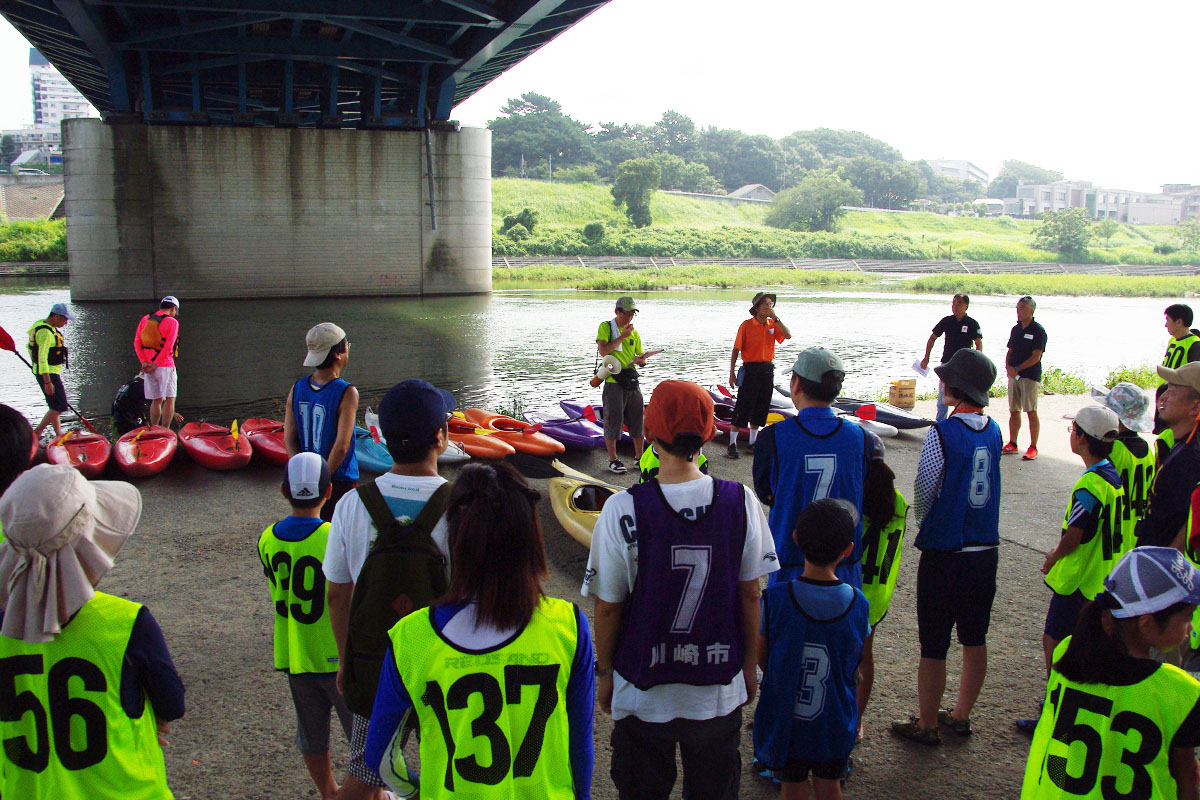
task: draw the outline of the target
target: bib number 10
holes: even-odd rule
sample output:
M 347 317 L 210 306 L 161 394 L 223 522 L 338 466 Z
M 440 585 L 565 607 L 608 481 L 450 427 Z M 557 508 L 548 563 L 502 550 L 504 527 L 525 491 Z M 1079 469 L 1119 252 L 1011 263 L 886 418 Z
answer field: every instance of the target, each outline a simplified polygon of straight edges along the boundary
M 40 675 L 44 673 L 43 655 L 23 655 L 0 659 L 0 722 L 20 724 L 28 714 L 33 719 L 22 727 L 29 733 L 3 739 L 4 756 L 19 768 L 40 774 L 49 766 L 52 740 L 54 754 L 66 770 L 80 770 L 99 764 L 108 753 L 107 726 L 102 708 L 90 701 L 70 694 L 73 685 L 87 692 L 106 692 L 106 677 L 96 665 L 82 658 L 64 658 L 53 664 L 49 671 L 47 685 L 48 709 L 32 690 L 17 691 L 17 678 L 21 675 Z M 83 745 L 80 749 L 73 748 L 76 743 Z
M 471 783 L 498 786 L 511 772 L 514 778 L 531 777 L 540 756 L 548 721 L 558 702 L 557 683 L 559 664 L 546 665 L 505 665 L 503 690 L 495 676 L 482 672 L 471 673 L 458 678 L 445 693 L 437 680 L 428 681 L 420 700 L 431 708 L 438 721 L 446 749 L 445 789 L 455 791 L 455 775 Z M 453 732 L 462 726 L 451 726 L 449 712 L 469 709 L 471 696 L 476 694 L 481 698 L 481 713 L 470 722 L 471 737 L 486 739 L 490 753 L 485 765 L 480 763 L 476 753 L 455 758 L 457 746 Z M 524 686 L 538 687 L 528 727 L 514 757 L 504 729 L 498 723 L 506 705 L 521 705 Z

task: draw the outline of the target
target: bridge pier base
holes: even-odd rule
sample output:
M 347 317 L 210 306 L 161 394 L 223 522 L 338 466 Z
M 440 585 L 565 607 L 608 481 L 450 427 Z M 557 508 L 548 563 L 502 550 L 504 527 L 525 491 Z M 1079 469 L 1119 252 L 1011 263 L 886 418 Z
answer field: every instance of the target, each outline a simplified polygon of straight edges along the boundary
M 482 129 L 431 132 L 432 199 L 427 175 L 424 133 L 416 131 L 256 128 L 147 125 L 74 118 L 64 122 L 65 189 L 71 293 L 74 300 L 154 300 L 168 293 L 191 299 L 365 295 L 432 295 L 488 292 L 491 287 L 491 222 L 490 131 Z M 436 217 L 436 231 L 431 224 L 430 203 Z

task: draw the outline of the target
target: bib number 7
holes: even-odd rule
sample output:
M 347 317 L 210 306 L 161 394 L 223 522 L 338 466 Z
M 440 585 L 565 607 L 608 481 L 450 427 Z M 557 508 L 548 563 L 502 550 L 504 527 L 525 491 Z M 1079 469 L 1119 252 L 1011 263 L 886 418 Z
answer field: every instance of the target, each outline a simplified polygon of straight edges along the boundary
M 548 721 L 559 700 L 557 690 L 558 665 L 508 665 L 504 667 L 504 690 L 495 676 L 484 672 L 470 673 L 459 678 L 445 692 L 436 680 L 428 681 L 420 700 L 430 707 L 437 719 L 446 749 L 446 765 L 444 784 L 447 791 L 455 791 L 455 775 L 470 783 L 496 786 L 507 777 L 511 768 L 514 778 L 531 777 L 540 756 Z M 467 711 L 473 694 L 481 695 L 482 711 L 470 723 L 471 737 L 486 739 L 490 753 L 483 767 L 475 752 L 456 758 L 457 745 L 454 734 L 461 726 L 451 726 L 449 711 Z M 504 729 L 498 723 L 505 706 L 522 704 L 522 686 L 536 686 L 538 690 L 526 732 L 518 747 L 515 759 Z

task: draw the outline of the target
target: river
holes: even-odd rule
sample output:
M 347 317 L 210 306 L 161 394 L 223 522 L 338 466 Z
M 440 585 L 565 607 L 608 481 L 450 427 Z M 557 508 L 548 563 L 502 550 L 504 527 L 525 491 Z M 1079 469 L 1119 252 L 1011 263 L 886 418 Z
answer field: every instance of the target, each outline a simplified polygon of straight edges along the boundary
M 307 370 L 302 366 L 305 330 L 319 321 L 333 321 L 345 328 L 354 347 L 344 377 L 358 386 L 364 405 L 374 405 L 390 384 L 417 376 L 455 393 L 461 406 L 551 408 L 561 398 L 600 398 L 586 383 L 593 370 L 597 325 L 610 317 L 618 293 L 553 290 L 502 290 L 483 296 L 424 298 L 340 298 L 261 301 L 182 301 L 178 408 L 186 417 L 223 423 L 248 416 L 282 417 L 282 400 L 291 384 Z M 799 349 L 816 343 L 835 350 L 847 364 L 846 394 L 875 393 L 893 379 L 909 377 L 933 325 L 950 310 L 950 298 L 936 295 L 780 289 L 777 310 L 795 337 L 776 349 L 781 381 Z M 1151 298 L 1039 297 L 1036 318 L 1048 331 L 1046 362 L 1099 383 L 1115 366 L 1160 362 L 1167 340 L 1162 314 L 1169 300 Z M 665 349 L 643 371 L 643 391 L 667 378 L 685 378 L 707 385 L 727 381 L 730 351 L 735 330 L 746 316 L 753 290 L 703 290 L 636 293 L 641 312 L 634 322 L 647 349 Z M 72 357 L 65 379 L 69 398 L 87 414 L 107 415 L 116 388 L 137 373 L 131 342 L 137 322 L 153 303 L 75 304 L 76 320 L 63 329 Z M 69 302 L 69 289 L 61 282 L 14 278 L 0 282 L 0 324 L 15 340 L 23 355 L 27 329 L 56 302 Z M 1015 296 L 975 297 L 968 312 L 981 323 L 986 354 L 1001 365 L 1009 331 L 1015 322 Z M 13 356 L 5 354 L 0 371 L 0 397 L 36 421 L 44 411 L 44 401 L 28 370 Z M 918 392 L 934 389 L 933 374 L 918 381 Z M 942 348 L 940 339 L 930 359 L 936 364 Z

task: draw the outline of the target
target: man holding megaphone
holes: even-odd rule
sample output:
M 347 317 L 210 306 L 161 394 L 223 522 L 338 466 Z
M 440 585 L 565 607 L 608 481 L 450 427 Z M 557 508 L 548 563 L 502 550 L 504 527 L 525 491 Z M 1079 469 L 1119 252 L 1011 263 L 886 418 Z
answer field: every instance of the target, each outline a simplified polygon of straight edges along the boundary
M 623 296 L 616 301 L 615 318 L 601 323 L 596 336 L 598 352 L 605 358 L 592 386 L 597 386 L 603 375 L 604 438 L 609 459 L 609 471 L 618 474 L 626 473 L 627 468 L 617 456 L 616 447 L 622 433 L 622 426 L 627 427 L 633 442 L 635 459 L 639 459 L 644 449 L 643 426 L 644 401 L 638 384 L 637 366 L 644 366 L 648 356 L 661 351 L 645 352 L 639 334 L 633 326 L 633 318 L 638 312 L 635 300 L 630 296 Z M 613 365 L 610 356 L 618 363 Z

